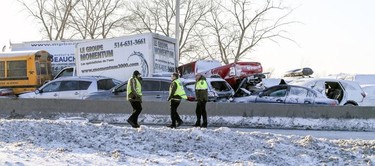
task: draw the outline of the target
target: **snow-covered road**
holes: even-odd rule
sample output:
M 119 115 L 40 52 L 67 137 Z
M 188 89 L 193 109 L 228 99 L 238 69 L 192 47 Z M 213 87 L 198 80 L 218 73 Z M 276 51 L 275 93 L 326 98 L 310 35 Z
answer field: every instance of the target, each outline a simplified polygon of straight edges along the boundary
M 104 123 L 94 124 L 79 120 L 60 120 L 56 121 L 46 120 L 0 120 L 0 165 L 202 165 L 292 165 L 371 165 L 375 164 L 375 140 L 348 140 L 344 139 L 336 140 L 307 136 L 287 135 L 261 131 L 242 132 L 227 128 L 205 129 L 195 128 L 171 129 L 165 127 L 143 126 L 137 130 L 126 126 L 117 126 Z

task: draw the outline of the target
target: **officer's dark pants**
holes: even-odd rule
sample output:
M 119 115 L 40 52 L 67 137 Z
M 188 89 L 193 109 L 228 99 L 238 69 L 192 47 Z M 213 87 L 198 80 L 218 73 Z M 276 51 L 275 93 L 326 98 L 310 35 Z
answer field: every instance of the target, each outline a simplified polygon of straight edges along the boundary
M 197 104 L 196 108 L 196 112 L 197 120 L 195 125 L 198 126 L 200 126 L 201 120 L 202 117 L 203 119 L 202 127 L 203 126 L 207 126 L 207 118 L 206 105 L 207 101 L 198 101 Z
M 140 101 L 132 101 L 130 102 L 133 109 L 132 115 L 129 117 L 129 121 L 130 119 L 133 123 L 138 124 L 138 117 L 142 110 L 142 106 Z
M 171 105 L 170 103 L 171 109 L 171 115 L 172 125 L 175 126 L 176 124 L 176 122 L 182 121 L 177 111 L 177 109 L 180 104 L 180 100 L 171 100 Z

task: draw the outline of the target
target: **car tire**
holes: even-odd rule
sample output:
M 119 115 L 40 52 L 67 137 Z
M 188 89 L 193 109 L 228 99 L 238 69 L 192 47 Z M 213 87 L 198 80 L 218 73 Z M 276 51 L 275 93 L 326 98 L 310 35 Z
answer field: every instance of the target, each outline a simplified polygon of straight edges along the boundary
M 345 103 L 344 106 L 358 106 L 356 104 L 352 103 Z

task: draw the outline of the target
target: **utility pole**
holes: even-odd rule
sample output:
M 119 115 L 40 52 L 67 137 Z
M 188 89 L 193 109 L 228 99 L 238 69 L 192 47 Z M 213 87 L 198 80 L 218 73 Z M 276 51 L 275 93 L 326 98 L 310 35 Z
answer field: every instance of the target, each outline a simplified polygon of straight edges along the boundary
M 176 56 L 176 62 L 175 60 L 176 70 L 179 65 L 179 61 L 180 57 L 179 52 L 179 44 L 180 32 L 179 28 L 180 20 L 180 0 L 176 0 L 176 19 L 175 23 L 176 21 L 175 30 L 175 37 L 177 41 L 175 45 L 176 46 L 175 48 L 176 54 L 175 52 Z

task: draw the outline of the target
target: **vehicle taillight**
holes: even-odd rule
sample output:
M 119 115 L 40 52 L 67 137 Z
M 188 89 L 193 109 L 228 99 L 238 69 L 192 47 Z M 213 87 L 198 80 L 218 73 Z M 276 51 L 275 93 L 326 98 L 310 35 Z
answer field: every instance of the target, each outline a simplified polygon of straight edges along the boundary
M 337 106 L 338 104 L 338 102 L 336 101 L 334 101 L 330 103 L 330 106 Z
M 0 90 L 0 96 L 6 96 L 10 95 L 10 93 L 5 91 L 6 92 L 1 92 Z
M 187 99 L 189 101 L 195 101 L 195 97 L 191 96 L 188 96 Z

